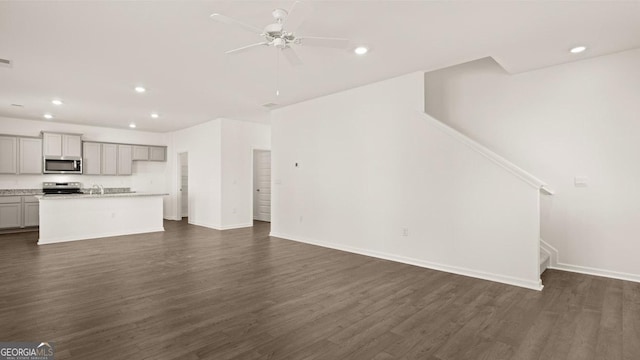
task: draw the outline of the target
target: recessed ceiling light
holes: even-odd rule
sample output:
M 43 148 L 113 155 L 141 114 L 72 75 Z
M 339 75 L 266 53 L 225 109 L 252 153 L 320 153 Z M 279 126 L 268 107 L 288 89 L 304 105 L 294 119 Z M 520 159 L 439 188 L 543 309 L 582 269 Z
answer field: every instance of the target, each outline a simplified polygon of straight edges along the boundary
M 136 128 L 136 124 L 132 123 L 130 123 L 129 126 L 131 128 Z
M 135 91 L 139 93 L 143 93 L 146 92 L 146 88 L 145 88 L 141 86 L 136 86 L 135 89 Z
M 51 102 L 52 104 L 57 105 L 61 105 L 64 103 L 59 99 L 53 99 Z
M 45 113 L 43 116 L 44 118 L 49 119 L 53 119 L 53 115 L 49 113 Z
M 368 52 L 368 48 L 363 46 L 360 46 L 356 48 L 355 47 L 354 52 L 358 55 L 363 55 L 367 53 Z
M 155 113 L 151 113 L 150 116 L 153 118 L 159 118 L 159 114 Z
M 585 46 L 578 46 L 570 49 L 570 52 L 575 54 L 583 52 L 587 49 Z

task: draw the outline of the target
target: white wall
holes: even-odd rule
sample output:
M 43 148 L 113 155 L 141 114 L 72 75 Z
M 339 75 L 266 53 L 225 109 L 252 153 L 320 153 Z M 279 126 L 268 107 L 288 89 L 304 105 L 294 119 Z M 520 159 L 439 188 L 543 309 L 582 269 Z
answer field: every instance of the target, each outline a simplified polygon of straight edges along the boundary
M 272 234 L 276 236 L 483 278 L 539 289 L 540 285 L 538 271 L 539 191 L 435 127 L 422 115 L 424 78 L 421 72 L 401 77 L 323 97 L 272 111 Z M 408 236 L 403 236 L 403 228 L 408 229 Z
M 169 218 L 180 220 L 180 204 L 178 200 L 178 191 L 180 183 L 180 173 L 178 157 L 179 153 L 188 152 L 189 206 L 189 223 L 214 228 L 220 228 L 221 224 L 221 131 L 221 120 L 214 120 L 172 133 L 172 150 L 168 155 L 168 159 L 171 170 L 168 181 L 170 185 L 170 197 L 168 208 Z
M 189 223 L 219 229 L 227 229 L 239 227 L 252 226 L 252 160 L 251 156 L 253 148 L 270 148 L 270 127 L 262 124 L 226 119 L 219 119 L 172 133 L 172 151 L 169 158 L 171 170 L 170 181 L 171 203 L 169 207 L 170 218 L 177 219 L 179 210 L 178 198 L 179 174 L 177 154 L 188 151 L 189 207 Z
M 222 228 L 232 228 L 252 226 L 253 222 L 253 149 L 271 149 L 271 135 L 270 126 L 243 121 L 223 119 L 222 124 L 222 211 Z
M 640 229 L 640 166 L 639 115 L 640 109 L 640 49 L 629 51 L 515 75 L 507 75 L 491 58 L 425 74 L 426 111 L 491 148 L 547 181 L 557 193 L 554 197 L 545 197 L 542 206 L 542 238 L 558 249 L 560 268 L 640 281 L 640 244 L 637 240 Z M 588 176 L 588 187 L 574 187 L 574 176 Z
M 105 176 L 52 174 L 42 175 L 0 175 L 0 189 L 41 189 L 43 181 L 54 181 L 58 182 L 73 181 L 81 182 L 85 187 L 89 187 L 93 184 L 101 184 L 106 187 L 129 187 L 136 191 L 145 191 L 164 192 L 166 188 L 165 182 L 167 167 L 165 163 L 155 163 L 134 161 L 132 176 Z M 66 124 L 49 121 L 38 121 L 8 118 L 0 117 L 0 134 L 4 134 L 35 137 L 40 136 L 41 131 L 65 132 L 83 134 L 83 140 L 158 145 L 167 145 L 167 135 L 165 134 L 137 131 L 70 124 Z

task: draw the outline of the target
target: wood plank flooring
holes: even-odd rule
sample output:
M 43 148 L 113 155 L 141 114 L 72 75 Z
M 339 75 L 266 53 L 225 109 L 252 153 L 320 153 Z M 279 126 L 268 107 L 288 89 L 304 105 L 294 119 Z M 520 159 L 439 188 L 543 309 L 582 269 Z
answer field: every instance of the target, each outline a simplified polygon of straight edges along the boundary
M 269 237 L 269 224 L 257 222 L 254 228 L 218 231 L 167 220 L 164 232 L 42 246 L 36 246 L 37 233 L 0 235 L 0 341 L 54 341 L 56 346 L 56 359 L 219 359 L 281 359 L 285 360 L 314 359 L 418 359 L 431 360 L 492 359 L 575 359 L 640 360 L 640 284 L 629 282 L 549 270 L 543 275 L 544 291 L 538 292 Z

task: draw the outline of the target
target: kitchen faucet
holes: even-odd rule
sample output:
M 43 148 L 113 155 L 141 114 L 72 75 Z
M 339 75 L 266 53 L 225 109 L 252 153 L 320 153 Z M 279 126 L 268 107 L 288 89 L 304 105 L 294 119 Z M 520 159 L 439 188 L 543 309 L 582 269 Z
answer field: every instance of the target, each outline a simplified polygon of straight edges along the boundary
M 104 194 L 104 187 L 101 185 L 94 184 L 91 188 L 89 193 L 90 193 L 91 196 L 93 193 L 94 188 L 96 188 L 101 191 L 100 192 L 103 196 Z

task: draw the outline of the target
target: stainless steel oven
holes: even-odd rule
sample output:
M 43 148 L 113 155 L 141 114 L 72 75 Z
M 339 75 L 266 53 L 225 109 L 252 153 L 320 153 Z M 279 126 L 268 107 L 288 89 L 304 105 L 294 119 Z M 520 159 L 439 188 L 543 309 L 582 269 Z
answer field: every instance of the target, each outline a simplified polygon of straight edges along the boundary
M 78 157 L 44 157 L 43 169 L 43 173 L 48 174 L 82 174 L 82 159 Z
M 82 194 L 81 187 L 81 183 L 77 182 L 43 182 L 43 193 L 46 195 L 78 194 Z

